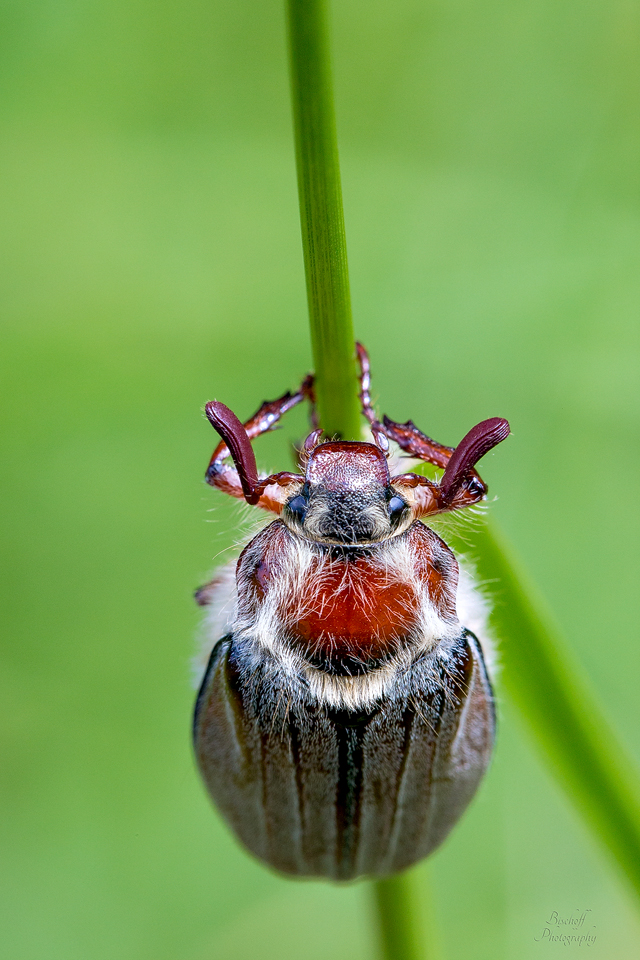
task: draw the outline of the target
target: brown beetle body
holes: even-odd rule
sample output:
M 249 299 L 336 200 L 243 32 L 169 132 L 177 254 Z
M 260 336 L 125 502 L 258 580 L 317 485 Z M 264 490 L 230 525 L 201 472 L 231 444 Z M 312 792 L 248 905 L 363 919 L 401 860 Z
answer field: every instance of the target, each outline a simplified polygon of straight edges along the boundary
M 412 426 L 376 421 L 368 399 L 368 359 L 361 347 L 363 409 L 376 443 L 319 443 L 318 429 L 308 439 L 302 454 L 306 475 L 282 474 L 259 480 L 248 438 L 273 425 L 279 412 L 313 392 L 309 377 L 298 395 L 265 405 L 244 428 L 223 404 L 207 404 L 207 414 L 225 440 L 214 454 L 207 476 L 210 483 L 280 515 L 244 548 L 237 565 L 234 607 L 226 636 L 214 646 L 196 705 L 194 729 L 196 757 L 206 785 L 227 822 L 250 852 L 284 873 L 347 880 L 361 875 L 382 876 L 401 870 L 430 853 L 446 836 L 471 799 L 490 760 L 495 730 L 493 697 L 478 639 L 458 620 L 458 564 L 449 547 L 418 517 L 463 507 L 484 497 L 486 488 L 472 467 L 478 458 L 508 434 L 507 421 L 489 420 L 473 429 L 455 450 L 435 444 Z M 414 474 L 390 475 L 388 437 L 413 454 L 446 467 L 439 485 Z M 199 603 L 212 604 L 220 590 L 215 581 L 198 592 Z M 238 473 L 222 463 L 231 452 Z

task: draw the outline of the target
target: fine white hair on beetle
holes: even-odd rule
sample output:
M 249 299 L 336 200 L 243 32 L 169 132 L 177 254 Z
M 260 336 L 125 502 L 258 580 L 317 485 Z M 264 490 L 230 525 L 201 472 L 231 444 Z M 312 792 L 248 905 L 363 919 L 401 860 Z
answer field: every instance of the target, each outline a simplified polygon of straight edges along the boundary
M 236 569 L 239 553 L 262 529 L 273 521 L 269 513 L 258 511 L 243 501 L 236 501 L 235 506 L 236 520 L 232 526 L 236 535 L 232 544 L 220 552 L 219 556 L 231 553 L 231 557 L 225 564 L 217 565 L 210 576 L 210 580 L 202 590 L 206 592 L 206 615 L 197 633 L 196 641 L 197 649 L 191 661 L 191 676 L 194 689 L 198 688 L 202 680 L 213 648 L 217 642 L 231 631 L 237 615 L 237 598 Z
M 459 572 L 459 578 L 456 602 L 458 618 L 463 625 L 476 635 L 483 651 L 486 669 L 490 679 L 494 680 L 499 672 L 500 666 L 496 640 L 490 627 L 489 622 L 492 606 L 491 601 L 477 577 L 475 567 L 472 561 L 467 558 L 458 556 Z
M 494 502 L 498 498 L 494 498 L 490 501 L 486 499 L 460 510 L 455 510 L 447 513 L 437 514 L 429 517 L 428 525 L 447 542 L 449 536 L 453 535 L 464 543 L 471 544 L 473 537 L 473 531 L 481 520 L 485 518 L 490 503 Z
M 410 457 L 403 451 L 395 441 L 390 441 L 390 445 L 387 462 L 390 474 L 392 476 L 406 473 L 415 467 L 424 464 L 420 459 Z
M 220 639 L 231 632 L 263 637 L 265 646 L 289 664 L 296 673 L 304 672 L 314 692 L 336 706 L 355 707 L 368 704 L 379 698 L 392 680 L 394 672 L 407 658 L 396 644 L 396 654 L 387 665 L 370 674 L 351 677 L 332 677 L 307 666 L 301 657 L 286 650 L 286 640 L 279 611 L 283 597 L 304 596 L 295 609 L 295 618 L 301 618 L 311 611 L 321 613 L 328 599 L 322 588 L 323 570 L 328 561 L 324 554 L 315 555 L 318 564 L 312 577 L 308 574 L 315 552 L 309 543 L 297 541 L 295 555 L 290 556 L 279 586 L 261 607 L 257 621 L 242 623 L 237 614 L 236 557 L 218 569 L 207 589 L 207 612 L 198 640 L 198 650 L 192 662 L 194 688 L 201 682 L 213 647 Z M 416 575 L 411 551 L 403 544 L 396 544 L 401 549 L 380 551 L 375 560 L 391 582 L 410 582 L 422 597 L 418 629 L 422 642 L 419 647 L 426 652 L 438 642 L 456 634 L 460 624 L 473 632 L 481 643 L 489 676 L 494 678 L 499 668 L 495 642 L 488 623 L 492 605 L 478 582 L 472 562 L 465 558 L 459 559 L 459 579 L 456 600 L 457 620 L 446 624 L 435 610 Z M 349 570 L 345 567 L 343 579 L 336 592 L 348 589 Z M 305 582 L 305 592 L 296 589 L 300 582 Z
M 197 634 L 197 650 L 191 662 L 192 686 L 197 689 L 202 681 L 213 647 L 221 638 L 230 633 L 235 619 L 237 599 L 236 576 L 237 555 L 231 560 L 217 569 L 211 581 L 204 589 L 207 593 L 206 616 Z
M 291 649 L 287 634 L 292 625 L 312 611 L 320 615 L 331 599 L 323 588 L 324 575 L 331 560 L 319 547 L 296 537 L 282 557 L 282 565 L 268 593 L 260 602 L 238 609 L 234 562 L 224 565 L 206 588 L 208 612 L 204 627 L 205 637 L 193 666 L 199 680 L 203 675 L 210 652 L 217 641 L 229 633 L 255 647 L 257 657 L 262 658 L 261 650 L 270 652 L 292 678 L 305 677 L 313 693 L 321 700 L 333 706 L 352 709 L 366 707 L 383 697 L 393 683 L 397 669 L 408 666 L 419 652 L 428 652 L 458 636 L 461 624 L 455 615 L 443 620 L 416 572 L 414 552 L 403 538 L 392 539 L 380 545 L 374 561 L 390 583 L 410 584 L 420 601 L 418 620 L 411 632 L 411 643 L 406 644 L 407 637 L 396 639 L 394 652 L 387 663 L 374 671 L 354 676 L 332 676 L 310 665 L 306 659 Z M 462 590 L 465 598 L 459 611 L 470 617 L 470 623 L 460 617 L 463 626 L 479 629 L 485 625 L 483 596 L 475 590 L 471 576 L 465 571 Z M 346 564 L 334 595 L 348 592 L 353 587 L 350 565 Z M 241 576 L 238 593 L 245 598 L 252 596 L 253 587 Z M 291 611 L 285 619 L 282 612 L 288 604 Z M 483 640 L 487 630 L 481 629 Z M 291 606 L 291 598 L 298 601 Z

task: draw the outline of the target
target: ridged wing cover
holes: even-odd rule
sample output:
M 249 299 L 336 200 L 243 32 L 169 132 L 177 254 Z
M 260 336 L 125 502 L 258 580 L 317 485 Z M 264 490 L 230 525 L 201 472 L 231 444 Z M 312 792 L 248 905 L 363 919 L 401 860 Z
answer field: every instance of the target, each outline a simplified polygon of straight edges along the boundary
M 257 654 L 258 644 L 226 637 L 215 646 L 197 701 L 194 722 L 194 740 L 198 764 L 211 796 L 248 850 L 277 870 L 294 875 L 349 880 L 362 875 L 383 876 L 404 869 L 427 855 L 444 840 L 472 797 L 489 762 L 494 740 L 495 722 L 493 698 L 479 643 L 466 629 L 457 640 L 444 642 L 399 672 L 393 689 L 371 711 L 339 711 L 317 705 L 304 680 L 291 677 L 269 653 Z

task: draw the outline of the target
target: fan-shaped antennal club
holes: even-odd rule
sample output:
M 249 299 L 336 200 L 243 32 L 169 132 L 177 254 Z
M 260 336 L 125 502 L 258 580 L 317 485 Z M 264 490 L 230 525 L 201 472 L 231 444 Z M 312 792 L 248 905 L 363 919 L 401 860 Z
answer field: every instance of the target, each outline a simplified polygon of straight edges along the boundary
M 439 485 L 445 499 L 450 499 L 469 472 L 485 454 L 508 436 L 510 432 L 510 427 L 507 419 L 495 417 L 485 420 L 474 426 L 465 436 L 456 447 L 447 465 Z
M 258 471 L 254 452 L 244 426 L 233 412 L 223 403 L 216 401 L 211 401 L 204 406 L 206 415 L 212 425 L 220 435 L 228 448 L 239 475 L 245 499 L 248 504 L 255 505 L 258 501 L 260 496 Z

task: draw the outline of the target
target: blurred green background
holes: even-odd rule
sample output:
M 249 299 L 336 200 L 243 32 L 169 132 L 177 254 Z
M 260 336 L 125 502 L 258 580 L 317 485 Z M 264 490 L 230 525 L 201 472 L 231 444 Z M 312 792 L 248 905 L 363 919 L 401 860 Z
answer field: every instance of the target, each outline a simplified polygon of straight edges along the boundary
M 2 7 L 0 72 L 3 338 L 1 386 L 4 579 L 0 726 L 2 811 L 1 953 L 12 960 L 370 960 L 376 951 L 368 887 L 291 882 L 272 875 L 239 850 L 208 802 L 194 768 L 188 734 L 193 700 L 188 668 L 199 618 L 190 594 L 248 526 L 245 512 L 205 486 L 201 478 L 216 438 L 201 413 L 204 402 L 217 396 L 243 416 L 297 382 L 310 363 L 288 96 L 283 10 L 277 1 L 9 0 Z M 508 415 L 514 435 L 483 467 L 497 502 L 492 509 L 534 575 L 624 741 L 640 757 L 637 626 L 640 516 L 636 491 L 640 462 L 638 393 L 640 278 L 640 8 L 637 0 L 341 1 L 333 9 L 336 91 L 356 331 L 372 353 L 375 392 L 383 410 L 451 444 L 484 416 Z M 444 847 L 416 873 L 446 960 L 526 960 L 547 956 L 636 957 L 640 931 L 627 891 L 540 761 L 513 709 L 501 698 L 496 760 L 475 803 Z M 597 941 L 589 949 L 536 942 L 553 910 L 566 917 L 586 910 Z M 296 410 L 286 428 L 256 445 L 261 467 L 288 469 L 288 442 L 304 433 L 304 417 Z

